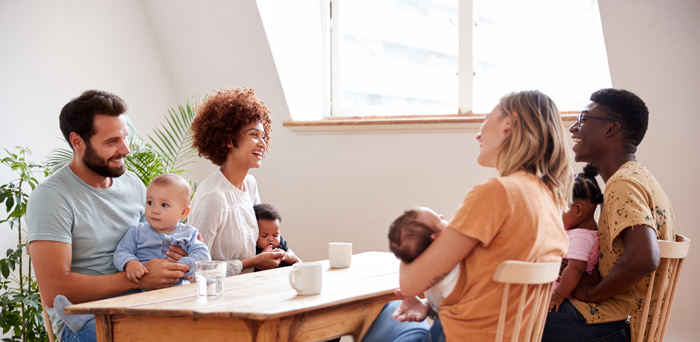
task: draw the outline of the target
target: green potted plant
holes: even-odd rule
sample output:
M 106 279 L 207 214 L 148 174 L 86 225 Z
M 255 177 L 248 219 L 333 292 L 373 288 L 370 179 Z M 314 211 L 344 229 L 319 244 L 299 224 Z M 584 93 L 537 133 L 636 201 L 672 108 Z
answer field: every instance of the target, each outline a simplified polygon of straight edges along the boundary
M 26 157 L 31 156 L 31 151 L 27 148 L 17 146 L 18 153 L 12 153 L 6 149 L 8 156 L 1 160 L 1 164 L 11 168 L 20 177 L 0 186 L 0 203 L 4 203 L 8 215 L 6 219 L 0 220 L 0 224 L 7 222 L 11 230 L 16 228 L 19 242 L 16 249 L 7 249 L 6 257 L 0 260 L 0 285 L 3 291 L 0 295 L 0 303 L 2 307 L 0 314 L 0 325 L 4 334 L 11 330 L 14 336 L 4 339 L 2 341 L 47 341 L 48 337 L 44 325 L 41 302 L 37 283 L 32 274 L 31 256 L 26 255 L 26 239 L 23 235 L 22 221 L 25 215 L 28 197 L 27 185 L 32 191 L 38 183 L 34 176 L 35 172 L 43 172 L 44 176 L 48 176 L 51 172 L 47 167 L 30 162 Z

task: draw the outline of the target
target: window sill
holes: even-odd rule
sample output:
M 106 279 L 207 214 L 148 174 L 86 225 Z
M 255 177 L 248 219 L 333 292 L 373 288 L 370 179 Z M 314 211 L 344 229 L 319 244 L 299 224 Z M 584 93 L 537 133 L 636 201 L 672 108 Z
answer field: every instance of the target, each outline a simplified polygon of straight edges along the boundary
M 485 115 L 455 115 L 451 116 L 432 116 L 422 117 L 418 116 L 402 117 L 363 117 L 331 118 L 322 120 L 306 121 L 297 121 L 291 120 L 284 122 L 283 126 L 299 134 L 364 134 L 387 133 L 423 133 L 444 132 L 448 133 L 459 132 L 478 132 L 481 125 L 485 118 Z M 578 112 L 562 112 L 562 119 L 566 129 L 576 121 Z

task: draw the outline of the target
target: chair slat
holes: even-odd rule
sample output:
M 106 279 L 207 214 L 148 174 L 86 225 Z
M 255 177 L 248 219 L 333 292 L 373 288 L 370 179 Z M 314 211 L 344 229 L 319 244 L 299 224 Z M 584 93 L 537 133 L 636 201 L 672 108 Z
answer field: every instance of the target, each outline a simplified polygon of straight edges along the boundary
M 676 290 L 678 283 L 678 279 L 684 262 L 684 258 L 678 260 L 677 269 L 675 273 L 674 282 L 670 295 L 669 303 L 667 312 L 665 314 L 666 318 L 664 321 L 663 327 L 660 335 L 659 342 L 663 341 L 668 323 L 668 319 L 670 316 L 671 311 L 675 298 Z
M 499 317 L 498 325 L 497 329 L 496 342 L 502 342 L 504 333 L 506 313 L 508 299 L 509 285 L 511 284 L 505 284 L 504 290 Z
M 541 292 L 544 284 L 538 284 L 535 288 L 534 299 L 533 304 L 530 311 L 530 317 L 529 317 L 525 335 L 527 338 L 531 338 L 533 329 L 537 316 L 538 311 L 541 304 L 542 294 Z
M 513 331 L 511 341 L 518 341 L 519 336 L 520 328 L 522 324 L 522 320 L 525 306 L 527 298 L 527 293 L 528 285 L 522 285 L 521 295 L 519 301 L 517 314 L 515 323 L 513 327 Z
M 535 332 L 531 341 L 541 341 L 542 339 L 544 327 L 548 311 L 548 307 L 551 300 L 552 292 L 554 283 L 548 283 L 544 289 L 543 300 L 543 304 L 540 310 L 537 323 Z
M 637 342 L 648 341 L 663 341 L 671 312 L 682 264 L 684 259 L 688 253 L 690 242 L 689 238 L 676 234 L 676 242 L 666 241 L 658 241 L 659 250 L 661 259 L 660 265 L 658 269 L 664 269 L 657 280 L 659 282 L 658 293 L 654 293 L 654 283 L 656 271 L 651 273 L 649 285 L 644 302 L 643 310 L 641 314 L 641 323 L 638 327 L 637 336 Z M 649 315 L 650 305 L 653 300 L 656 303 L 654 312 L 651 316 L 648 332 L 646 328 Z

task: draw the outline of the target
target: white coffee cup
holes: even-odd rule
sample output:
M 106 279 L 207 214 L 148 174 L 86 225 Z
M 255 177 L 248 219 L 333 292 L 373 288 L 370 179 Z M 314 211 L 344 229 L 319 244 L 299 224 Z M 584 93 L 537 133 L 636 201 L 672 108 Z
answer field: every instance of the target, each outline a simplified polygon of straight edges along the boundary
M 321 292 L 322 284 L 322 264 L 318 262 L 304 262 L 295 264 L 289 274 L 289 284 L 295 289 L 299 295 L 309 295 L 318 294 Z
M 350 267 L 352 258 L 352 243 L 342 242 L 330 242 L 329 245 L 329 260 L 331 268 L 346 268 Z

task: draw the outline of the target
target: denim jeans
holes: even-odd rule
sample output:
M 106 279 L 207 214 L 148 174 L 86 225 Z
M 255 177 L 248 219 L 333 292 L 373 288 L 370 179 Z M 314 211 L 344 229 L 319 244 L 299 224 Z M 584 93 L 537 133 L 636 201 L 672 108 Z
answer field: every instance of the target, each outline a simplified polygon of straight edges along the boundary
M 87 322 L 79 332 L 75 332 L 66 326 L 63 331 L 60 341 L 63 342 L 97 342 L 95 319 L 93 318 Z
M 613 322 L 593 324 L 587 324 L 583 315 L 566 299 L 560 307 L 558 312 L 553 311 L 548 313 L 544 329 L 542 342 L 627 342 L 631 341 L 630 326 L 625 320 Z
M 423 342 L 428 341 L 435 342 L 444 341 L 444 335 L 438 318 L 433 325 L 435 332 L 427 322 L 400 322 L 392 318 L 393 313 L 401 304 L 400 300 L 388 302 L 369 328 L 362 341 L 367 342 Z M 438 339 L 434 339 L 432 335 L 435 335 Z M 442 337 L 442 341 L 438 338 Z
M 446 340 L 439 316 L 435 318 L 435 319 L 432 326 L 431 327 L 427 336 L 427 342 L 446 342 Z

